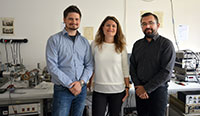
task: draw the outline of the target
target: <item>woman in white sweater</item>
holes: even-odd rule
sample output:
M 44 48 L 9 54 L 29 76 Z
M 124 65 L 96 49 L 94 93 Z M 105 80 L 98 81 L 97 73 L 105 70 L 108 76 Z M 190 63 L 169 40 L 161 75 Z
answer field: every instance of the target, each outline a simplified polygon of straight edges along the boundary
M 107 16 L 101 24 L 96 35 L 95 39 L 96 40 L 92 42 L 91 46 L 95 64 L 94 79 L 94 85 L 92 103 L 92 115 L 95 116 L 104 116 L 105 114 L 106 108 L 108 105 L 108 110 L 109 116 L 119 116 L 122 104 L 128 96 L 129 94 L 129 70 L 127 54 L 125 39 L 125 38 L 122 32 L 121 27 L 118 20 L 115 17 L 111 16 Z M 90 85 L 92 79 L 91 78 L 89 85 Z

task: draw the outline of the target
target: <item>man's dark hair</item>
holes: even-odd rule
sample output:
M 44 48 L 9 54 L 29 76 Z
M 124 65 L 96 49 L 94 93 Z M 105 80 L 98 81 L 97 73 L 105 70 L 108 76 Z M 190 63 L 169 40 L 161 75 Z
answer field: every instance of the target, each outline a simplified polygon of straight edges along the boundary
M 142 19 L 145 17 L 149 16 L 153 16 L 156 20 L 157 24 L 159 23 L 158 17 L 154 14 L 150 12 L 146 12 L 148 13 L 144 13 L 141 17 L 140 23 L 141 21 L 142 23 Z
M 70 6 L 64 10 L 63 15 L 65 19 L 68 15 L 70 13 L 74 12 L 79 14 L 81 19 L 81 13 L 78 7 L 74 5 L 72 5 Z

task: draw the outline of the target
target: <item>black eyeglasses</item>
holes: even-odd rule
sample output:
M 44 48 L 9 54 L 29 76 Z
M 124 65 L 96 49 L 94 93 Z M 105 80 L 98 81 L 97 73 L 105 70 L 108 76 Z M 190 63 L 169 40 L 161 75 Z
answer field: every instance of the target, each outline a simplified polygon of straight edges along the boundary
M 156 22 L 151 21 L 148 23 L 143 22 L 141 25 L 143 27 L 148 26 L 146 25 L 154 26 L 152 25 L 156 24 Z

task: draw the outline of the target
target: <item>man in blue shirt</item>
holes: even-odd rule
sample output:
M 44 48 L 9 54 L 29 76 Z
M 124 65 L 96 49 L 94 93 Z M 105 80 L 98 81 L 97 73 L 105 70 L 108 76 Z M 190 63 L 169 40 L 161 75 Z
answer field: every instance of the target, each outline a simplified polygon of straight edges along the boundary
M 62 31 L 51 36 L 48 40 L 46 48 L 46 58 L 48 70 L 52 77 L 52 81 L 54 84 L 53 106 L 52 115 L 55 116 L 68 116 L 70 111 L 71 116 L 82 116 L 83 111 L 84 109 L 85 101 L 87 90 L 86 84 L 92 74 L 93 70 L 93 62 L 90 45 L 87 40 L 76 30 L 80 27 L 81 14 L 80 10 L 76 6 L 72 5 L 65 9 L 64 14 L 64 19 L 65 27 Z

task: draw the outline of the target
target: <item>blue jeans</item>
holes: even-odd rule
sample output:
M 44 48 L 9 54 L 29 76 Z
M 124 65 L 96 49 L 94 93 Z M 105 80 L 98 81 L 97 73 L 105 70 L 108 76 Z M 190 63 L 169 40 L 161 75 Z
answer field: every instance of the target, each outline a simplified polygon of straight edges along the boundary
M 70 92 L 68 88 L 58 85 L 54 85 L 53 103 L 52 116 L 69 116 L 70 113 L 70 116 L 82 116 L 85 104 L 85 100 L 87 93 L 87 89 L 85 84 L 82 88 L 82 89 L 81 93 L 77 96 L 75 96 Z

